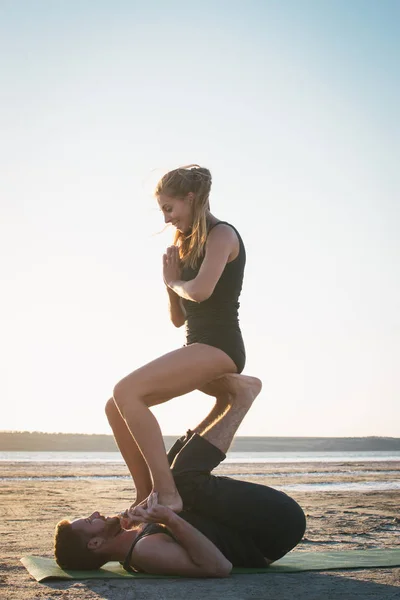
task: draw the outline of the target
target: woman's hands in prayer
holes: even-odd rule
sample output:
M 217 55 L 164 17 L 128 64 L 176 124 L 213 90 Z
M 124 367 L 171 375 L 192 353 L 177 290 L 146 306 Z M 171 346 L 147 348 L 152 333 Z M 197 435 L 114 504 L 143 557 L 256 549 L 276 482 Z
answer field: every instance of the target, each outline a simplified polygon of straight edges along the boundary
M 172 282 L 181 280 L 181 266 L 178 247 L 173 245 L 167 248 L 166 252 L 163 256 L 163 277 L 165 284 L 169 287 Z

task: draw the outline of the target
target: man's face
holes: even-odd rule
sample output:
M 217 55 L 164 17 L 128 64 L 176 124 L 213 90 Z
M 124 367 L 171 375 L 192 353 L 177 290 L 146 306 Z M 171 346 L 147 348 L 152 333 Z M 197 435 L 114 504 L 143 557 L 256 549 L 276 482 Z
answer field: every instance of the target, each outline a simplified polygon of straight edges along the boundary
M 80 532 L 89 538 L 98 537 L 104 538 L 106 540 L 114 537 L 119 534 L 122 530 L 119 517 L 103 517 L 99 512 L 95 512 L 87 518 L 82 518 L 72 521 L 71 525 L 73 530 Z

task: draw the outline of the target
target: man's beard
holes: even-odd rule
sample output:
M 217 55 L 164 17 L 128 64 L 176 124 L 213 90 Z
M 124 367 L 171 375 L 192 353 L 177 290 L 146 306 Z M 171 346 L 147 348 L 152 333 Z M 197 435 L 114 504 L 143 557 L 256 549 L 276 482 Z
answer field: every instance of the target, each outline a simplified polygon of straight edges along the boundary
M 121 531 L 120 518 L 116 516 L 115 517 L 111 517 L 106 523 L 107 528 L 107 532 L 109 536 L 115 536 Z

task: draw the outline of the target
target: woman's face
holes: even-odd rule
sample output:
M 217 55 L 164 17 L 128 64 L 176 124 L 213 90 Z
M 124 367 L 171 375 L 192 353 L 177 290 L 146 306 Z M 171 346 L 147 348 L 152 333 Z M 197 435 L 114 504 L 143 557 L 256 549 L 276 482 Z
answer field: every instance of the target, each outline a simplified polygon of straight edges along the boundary
M 189 193 L 185 198 L 177 198 L 165 195 L 166 194 L 160 194 L 157 199 L 160 208 L 163 213 L 165 223 L 171 223 L 178 230 L 183 233 L 188 232 L 192 225 L 192 208 L 193 194 Z

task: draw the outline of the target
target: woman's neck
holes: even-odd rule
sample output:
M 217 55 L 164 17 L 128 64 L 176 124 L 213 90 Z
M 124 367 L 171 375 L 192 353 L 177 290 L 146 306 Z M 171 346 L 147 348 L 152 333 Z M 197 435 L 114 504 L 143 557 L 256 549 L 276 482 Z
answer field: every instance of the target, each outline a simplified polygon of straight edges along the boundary
M 208 227 L 213 227 L 218 221 L 219 223 L 219 219 L 218 219 L 208 211 L 206 217 Z

